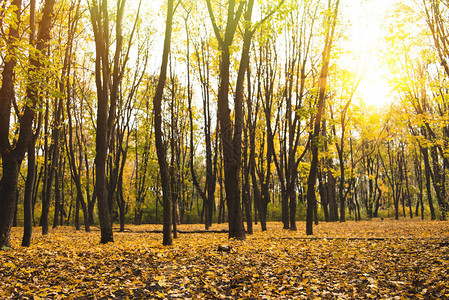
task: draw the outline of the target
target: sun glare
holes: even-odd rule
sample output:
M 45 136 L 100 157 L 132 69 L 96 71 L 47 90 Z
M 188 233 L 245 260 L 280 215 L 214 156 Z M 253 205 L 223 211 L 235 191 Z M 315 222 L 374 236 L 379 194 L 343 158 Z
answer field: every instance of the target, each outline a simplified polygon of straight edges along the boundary
M 344 2 L 343 12 L 349 20 L 349 38 L 347 46 L 349 50 L 348 58 L 344 60 L 348 67 L 359 74 L 362 78 L 357 89 L 356 96 L 361 98 L 365 104 L 380 107 L 384 106 L 392 102 L 392 98 L 390 88 L 388 81 L 388 67 L 383 64 L 382 56 L 384 55 L 382 51 L 382 42 L 383 36 L 382 25 L 383 19 L 386 13 L 398 0 L 349 0 Z

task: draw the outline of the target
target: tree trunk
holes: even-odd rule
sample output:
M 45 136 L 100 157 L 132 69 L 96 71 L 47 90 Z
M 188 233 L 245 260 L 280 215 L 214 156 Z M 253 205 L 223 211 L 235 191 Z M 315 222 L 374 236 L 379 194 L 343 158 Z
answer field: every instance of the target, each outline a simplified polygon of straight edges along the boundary
M 243 121 L 242 118 L 242 108 L 240 100 L 240 85 L 236 89 L 236 95 L 234 108 L 235 112 L 234 137 L 233 134 L 229 103 L 228 99 L 229 95 L 230 73 L 230 48 L 243 10 L 244 2 L 240 2 L 237 11 L 235 11 L 236 1 L 232 0 L 228 2 L 226 28 L 223 38 L 216 24 L 210 1 L 208 0 L 207 4 L 210 17 L 213 23 L 215 33 L 220 45 L 221 54 L 221 58 L 219 74 L 220 82 L 218 93 L 218 116 L 221 131 L 220 134 L 223 147 L 224 167 L 224 180 L 226 193 L 227 207 L 228 205 L 229 238 L 234 238 L 240 240 L 245 240 L 245 233 L 243 225 L 243 219 L 240 201 L 239 175 L 241 159 L 241 133 Z
M 161 106 L 167 74 L 168 56 L 170 51 L 172 28 L 174 9 L 174 0 L 168 0 L 167 9 L 167 14 L 162 62 L 158 83 L 153 101 L 156 147 L 161 179 L 163 199 L 163 245 L 172 245 L 171 218 L 171 201 L 169 193 L 169 177 L 166 159 L 166 152 L 165 145 L 163 141 L 162 122 L 162 115 Z
M 116 40 L 117 47 L 112 67 L 109 60 L 109 46 L 110 42 L 109 31 L 109 22 L 108 1 L 102 1 L 99 5 L 98 1 L 93 1 L 89 7 L 94 34 L 96 48 L 95 75 L 97 91 L 97 111 L 96 156 L 95 160 L 96 168 L 96 187 L 98 210 L 100 222 L 101 236 L 100 243 L 113 242 L 112 221 L 110 207 L 110 201 L 111 193 L 108 194 L 107 166 L 108 150 L 109 143 L 113 135 L 113 125 L 115 121 L 115 112 L 117 97 L 118 83 L 116 79 L 120 68 L 118 62 L 122 44 L 121 43 L 122 39 L 120 27 L 124 8 L 124 2 L 117 1 L 116 24 L 117 33 Z M 115 80 L 111 83 L 112 78 Z
M 38 101 L 38 90 L 34 82 L 34 78 L 30 78 L 27 84 L 26 92 L 28 101 L 20 118 L 19 135 L 14 149 L 10 144 L 9 139 L 11 105 L 14 97 L 14 68 L 16 64 L 15 56 L 16 48 L 16 40 L 19 36 L 17 26 L 11 25 L 9 29 L 9 34 L 7 42 L 8 46 L 6 50 L 11 57 L 5 61 L 2 72 L 2 84 L 0 90 L 0 153 L 2 157 L 3 173 L 0 182 L 0 248 L 10 246 L 10 235 L 13 216 L 17 198 L 17 184 L 20 166 L 33 134 L 32 128 Z M 52 16 L 54 0 L 47 0 L 43 5 L 42 18 L 40 22 L 36 48 L 38 50 L 37 57 L 30 58 L 30 69 L 29 76 L 32 77 L 39 73 L 42 67 L 39 59 L 50 37 L 50 27 L 52 23 Z M 12 5 L 18 8 L 18 12 L 14 12 L 20 25 L 20 12 L 22 8 L 21 0 L 13 0 Z
M 39 135 L 42 122 L 42 113 L 40 113 L 38 125 L 35 133 L 32 138 L 28 147 L 28 159 L 27 176 L 25 184 L 24 201 L 24 229 L 22 241 L 22 247 L 29 247 L 31 243 L 33 220 L 33 198 L 36 174 L 37 171 L 36 166 L 36 141 Z M 35 25 L 35 12 L 36 4 L 35 0 L 30 0 L 30 43 L 34 43 L 36 26 Z
M 37 168 L 36 170 L 36 142 L 39 135 L 41 125 L 42 121 L 42 114 L 39 114 L 39 119 L 37 128 L 32 138 L 28 147 L 28 158 L 27 175 L 25 184 L 24 201 L 24 229 L 22 241 L 22 247 L 29 247 L 31 244 L 32 231 L 33 221 L 33 200 L 34 186 Z
M 242 173 L 243 189 L 242 187 L 243 193 L 242 198 L 244 206 L 245 211 L 245 215 L 247 227 L 246 234 L 253 234 L 252 213 L 252 202 L 250 188 L 250 181 L 249 177 L 250 173 L 250 166 L 248 156 L 248 134 L 247 129 L 245 126 L 244 136 L 244 140 L 245 147 L 243 153 L 243 168 Z
M 435 220 L 436 219 L 436 215 L 435 210 L 433 205 L 432 190 L 431 184 L 432 172 L 430 165 L 428 150 L 428 149 L 424 147 L 420 147 L 423 157 L 425 169 L 426 185 L 427 197 L 430 211 L 431 215 L 431 220 Z
M 107 96 L 100 91 L 98 99 L 97 122 L 96 147 L 96 156 L 95 160 L 96 166 L 96 186 L 98 202 L 98 210 L 100 222 L 101 234 L 101 239 L 100 243 L 104 243 L 113 242 L 112 224 L 108 200 L 107 179 L 106 170 L 107 148 L 107 116 L 108 100 Z
M 329 208 L 328 191 L 327 184 L 324 183 L 325 179 L 322 172 L 321 169 L 318 173 L 318 187 L 320 196 L 320 200 L 325 219 L 326 223 L 331 221 L 329 214 Z
M 25 184 L 24 205 L 24 229 L 22 241 L 22 247 L 29 247 L 31 243 L 32 229 L 32 213 L 33 215 L 32 201 L 33 185 L 35 174 L 35 138 L 30 143 L 28 150 L 28 164 L 27 175 Z
M 338 9 L 340 1 L 337 0 L 335 4 L 334 10 L 330 16 L 327 26 L 325 43 L 323 51 L 322 62 L 323 63 L 318 84 L 319 91 L 317 113 L 314 122 L 314 129 L 312 137 L 311 146 L 312 159 L 311 161 L 309 175 L 307 182 L 307 206 L 306 235 L 313 235 L 313 226 L 314 212 L 316 205 L 315 184 L 316 184 L 318 164 L 318 152 L 321 120 L 325 111 L 326 89 L 329 70 L 329 65 L 330 57 L 338 13 Z M 344 213 L 345 209 L 344 204 L 340 209 L 340 214 Z M 344 215 L 339 218 L 344 221 Z M 328 6 L 329 11 L 330 13 L 332 8 Z
M 60 157 L 59 159 L 58 165 L 59 167 L 55 171 L 55 207 L 53 223 L 53 228 L 56 228 L 59 224 L 59 220 L 61 214 L 62 216 L 63 207 L 61 201 L 61 180 L 60 182 L 61 176 L 61 167 L 62 161 Z
M 256 147 L 255 143 L 256 137 L 256 126 L 258 118 L 259 104 L 259 99 L 258 97 L 255 110 L 254 114 L 253 112 L 252 99 L 250 89 L 250 74 L 248 69 L 247 75 L 248 79 L 248 95 L 247 99 L 248 119 L 249 151 L 249 172 L 250 172 L 253 190 L 253 195 L 255 210 L 255 220 L 257 225 L 257 219 L 259 218 L 261 225 L 261 231 L 267 231 L 266 222 L 266 215 L 264 212 L 262 200 L 257 178 L 256 169 Z
M 21 163 L 21 159 L 15 155 L 8 155 L 2 154 L 2 160 L 3 174 L 8 174 L 8 176 L 2 176 L 0 183 L 0 204 L 0 248 L 5 247 L 10 247 L 11 245 L 10 236 L 12 223 L 16 201 L 17 193 L 16 194 L 18 176 Z
M 288 228 L 292 231 L 296 231 L 297 230 L 296 223 L 296 208 L 297 204 L 296 203 L 297 199 L 295 191 L 293 189 L 293 191 L 289 193 L 289 197 L 290 201 L 289 203 L 290 217 L 290 228 Z

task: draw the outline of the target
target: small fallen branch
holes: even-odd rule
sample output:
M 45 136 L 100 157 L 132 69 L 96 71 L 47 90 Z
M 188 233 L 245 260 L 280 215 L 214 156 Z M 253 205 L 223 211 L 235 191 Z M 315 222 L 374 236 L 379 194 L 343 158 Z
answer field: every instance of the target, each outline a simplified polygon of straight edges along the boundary
M 421 238 L 405 237 L 277 237 L 279 238 L 273 237 L 272 240 L 335 240 L 358 241 L 378 241 L 393 240 L 402 241 L 406 240 L 411 241 L 441 241 L 440 245 L 445 246 L 449 245 L 449 239 L 445 237 L 440 237 L 442 238 L 436 237 Z
M 188 234 L 197 233 L 227 233 L 230 231 L 226 230 L 177 230 L 178 233 Z M 143 231 L 135 231 L 135 233 L 163 233 L 163 231 L 161 230 L 147 230 Z

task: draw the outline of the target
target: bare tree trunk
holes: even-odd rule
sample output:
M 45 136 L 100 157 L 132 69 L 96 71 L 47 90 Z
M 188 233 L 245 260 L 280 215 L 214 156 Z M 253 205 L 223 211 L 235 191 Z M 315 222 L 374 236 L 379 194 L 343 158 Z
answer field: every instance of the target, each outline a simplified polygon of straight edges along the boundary
M 252 213 L 252 205 L 250 187 L 250 165 L 248 157 L 249 146 L 248 143 L 248 130 L 245 125 L 244 132 L 244 142 L 243 155 L 242 184 L 243 184 L 242 191 L 242 201 L 244 205 L 246 224 L 247 229 L 246 230 L 247 234 L 253 234 Z
M 106 164 L 108 149 L 108 138 L 110 135 L 108 132 L 108 119 L 110 79 L 109 58 L 109 17 L 107 1 L 102 1 L 101 6 L 99 6 L 98 2 L 94 1 L 89 8 L 91 15 L 91 20 L 94 30 L 96 49 L 96 54 L 95 69 L 97 93 L 97 111 L 96 154 L 95 160 L 96 170 L 96 187 L 98 203 L 98 210 L 100 222 L 101 236 L 100 243 L 104 244 L 113 241 L 112 222 L 108 202 L 107 178 L 106 171 Z
M 218 118 L 220 122 L 221 138 L 223 147 L 224 167 L 224 178 L 228 210 L 229 224 L 229 238 L 233 238 L 241 240 L 245 240 L 245 233 L 243 225 L 243 217 L 240 202 L 239 171 L 240 171 L 241 153 L 242 110 L 242 105 L 238 101 L 237 95 L 234 108 L 235 114 L 234 137 L 233 134 L 229 103 L 230 65 L 230 50 L 239 20 L 242 14 L 245 2 L 240 2 L 236 11 L 236 0 L 230 0 L 228 3 L 226 27 L 223 37 L 216 23 L 210 0 L 208 0 L 207 5 L 210 17 L 213 24 L 215 34 L 219 42 L 221 51 L 220 74 L 220 82 L 218 94 Z M 238 86 L 236 94 L 239 94 Z
M 40 126 L 42 122 L 42 114 L 40 114 L 38 129 L 36 130 L 34 135 L 29 144 L 28 149 L 28 165 L 26 181 L 25 185 L 24 204 L 24 229 L 22 241 L 22 247 L 29 247 L 31 243 L 32 232 L 33 212 L 33 205 L 32 201 L 33 189 L 33 184 L 35 179 L 36 173 L 35 164 L 36 166 L 35 151 L 36 141 L 40 131 Z
M 430 211 L 431 215 L 431 220 L 435 220 L 436 218 L 435 207 L 434 209 L 432 194 L 432 184 L 431 186 L 432 171 L 430 165 L 428 150 L 427 148 L 423 147 L 421 147 L 421 151 L 423 155 L 423 157 L 425 168 L 426 185 L 427 197 Z
M 153 100 L 155 137 L 156 141 L 156 146 L 161 179 L 163 198 L 163 245 L 172 245 L 171 220 L 171 202 L 169 192 L 169 177 L 166 159 L 166 151 L 165 144 L 163 140 L 162 123 L 162 116 L 161 105 L 163 96 L 163 92 L 166 80 L 167 74 L 168 57 L 170 52 L 172 28 L 174 9 L 174 0 L 168 0 L 167 9 L 167 14 L 162 62 L 157 88 Z
M 28 147 L 28 165 L 24 196 L 24 229 L 22 241 L 22 247 L 29 247 L 31 244 L 32 231 L 33 219 L 33 202 L 34 186 L 37 169 L 36 168 L 36 141 L 39 135 L 42 122 L 42 113 L 39 114 L 39 119 L 37 128 L 32 138 Z M 35 7 L 36 3 L 35 0 L 31 0 L 30 3 L 30 43 L 34 43 L 35 35 Z
M 311 161 L 309 175 L 307 182 L 307 209 L 306 232 L 307 235 L 313 235 L 313 229 L 314 211 L 317 204 L 316 200 L 315 189 L 318 165 L 318 152 L 321 120 L 324 114 L 325 108 L 327 77 L 328 77 L 330 56 L 336 25 L 338 14 L 338 9 L 340 1 L 336 0 L 336 2 L 327 24 L 326 37 L 323 53 L 322 61 L 323 65 L 320 73 L 319 86 L 318 110 L 314 122 L 314 129 L 311 144 L 312 159 Z M 345 209 L 344 205 L 340 207 L 340 221 L 344 221 L 344 215 Z M 328 7 L 330 13 L 332 8 Z

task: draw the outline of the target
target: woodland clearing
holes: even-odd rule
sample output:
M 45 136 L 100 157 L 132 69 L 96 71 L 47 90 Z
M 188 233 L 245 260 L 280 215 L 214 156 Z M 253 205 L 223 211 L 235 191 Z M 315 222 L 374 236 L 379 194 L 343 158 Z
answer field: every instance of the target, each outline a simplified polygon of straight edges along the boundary
M 49 235 L 45 236 L 35 233 L 31 248 L 22 248 L 19 243 L 22 232 L 22 228 L 13 228 L 13 249 L 0 251 L 0 299 L 190 299 L 351 299 L 356 298 L 395 299 L 412 298 L 416 299 L 449 298 L 449 221 L 400 221 L 375 219 L 371 221 L 336 223 L 321 223 L 315 227 L 315 236 L 307 237 L 304 232 L 305 224 L 300 221 L 297 232 L 282 230 L 282 223 L 268 223 L 268 232 L 261 232 L 257 225 L 253 235 L 248 235 L 246 241 L 229 241 L 226 233 L 181 233 L 172 246 L 161 246 L 162 234 L 151 232 L 162 228 L 157 225 L 127 226 L 127 232 L 114 234 L 115 243 L 99 245 L 100 233 L 96 230 L 90 233 L 75 230 L 71 227 L 61 227 L 51 230 Z M 185 231 L 202 230 L 203 225 L 179 225 L 180 229 Z M 227 229 L 227 224 L 214 225 L 213 230 Z

